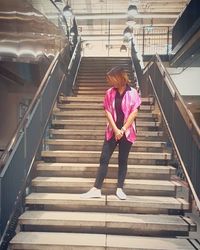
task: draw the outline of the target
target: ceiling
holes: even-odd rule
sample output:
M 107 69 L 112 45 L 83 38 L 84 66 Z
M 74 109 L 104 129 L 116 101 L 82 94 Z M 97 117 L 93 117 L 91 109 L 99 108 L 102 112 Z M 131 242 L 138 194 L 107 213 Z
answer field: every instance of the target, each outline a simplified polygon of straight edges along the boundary
M 137 16 L 134 17 L 134 30 L 140 29 L 144 27 L 161 27 L 166 26 L 171 28 L 180 14 L 186 6 L 189 0 L 169 0 L 165 1 L 161 0 L 72 0 L 68 1 L 64 0 L 62 4 L 54 0 L 61 10 L 67 2 L 71 7 L 77 22 L 79 30 L 82 36 L 82 40 L 87 41 L 103 41 L 108 39 L 108 35 L 110 34 L 110 38 L 118 43 L 123 40 L 123 30 L 129 25 L 133 25 L 133 22 L 127 24 L 127 11 L 130 4 L 137 6 L 138 12 Z M 55 9 L 49 0 L 29 0 L 35 8 L 46 14 L 49 17 L 53 19 L 55 16 Z
M 110 28 L 113 34 L 121 36 L 123 33 L 123 31 L 127 25 L 127 9 L 130 4 L 137 6 L 138 11 L 138 15 L 134 19 L 135 22 L 134 27 L 137 28 L 147 26 L 172 26 L 180 13 L 185 7 L 188 1 L 186 0 L 169 0 L 165 1 L 161 0 L 134 0 L 130 1 L 126 0 L 78 0 L 72 0 L 68 2 L 70 3 L 77 20 L 78 24 L 82 29 L 82 36 L 89 36 L 104 35 L 108 30 L 109 20 L 110 22 Z

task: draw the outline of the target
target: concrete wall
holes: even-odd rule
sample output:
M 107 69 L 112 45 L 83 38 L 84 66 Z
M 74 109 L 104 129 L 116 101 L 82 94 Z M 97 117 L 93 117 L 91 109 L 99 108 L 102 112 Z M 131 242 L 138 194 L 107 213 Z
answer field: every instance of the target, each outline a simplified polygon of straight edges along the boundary
M 16 88 L 16 89 L 9 88 L 7 84 L 1 82 L 0 85 L 0 149 L 4 149 L 10 140 L 13 134 L 16 129 L 19 122 L 19 111 L 20 103 L 22 103 L 27 99 L 32 99 L 34 92 L 35 94 L 36 88 L 30 85 L 31 86 L 20 87 L 20 89 Z
M 170 75 L 181 95 L 192 96 L 200 96 L 200 68 L 198 67 L 191 67 L 193 68 L 188 68 L 185 70 L 184 70 L 181 68 L 167 68 L 167 69 L 170 74 Z

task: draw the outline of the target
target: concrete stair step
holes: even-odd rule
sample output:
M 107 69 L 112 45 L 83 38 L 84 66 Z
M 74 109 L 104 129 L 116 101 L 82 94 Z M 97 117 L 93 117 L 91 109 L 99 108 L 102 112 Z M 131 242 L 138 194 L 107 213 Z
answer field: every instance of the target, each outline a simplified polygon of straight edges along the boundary
M 55 139 L 78 139 L 82 140 L 86 139 L 97 140 L 103 140 L 105 136 L 105 130 L 92 129 L 88 130 L 78 129 L 50 129 L 49 131 L 51 136 Z M 158 141 L 162 140 L 163 134 L 163 132 L 161 131 L 150 131 L 142 130 L 137 132 L 137 139 L 140 140 L 154 140 Z
M 89 87 L 94 89 L 97 88 L 97 89 L 100 88 L 105 88 L 105 90 L 109 88 L 109 86 L 105 80 L 104 80 L 97 82 L 95 80 L 93 81 L 89 81 L 82 79 L 78 80 L 77 80 L 75 85 L 74 88 L 75 89 L 79 88 L 80 87 Z
M 89 102 L 96 103 L 102 103 L 103 100 L 102 97 L 98 97 L 97 95 L 97 97 L 85 96 L 84 97 L 78 96 L 79 97 L 75 96 L 62 96 L 60 97 L 61 101 L 66 102 L 80 102 L 85 103 Z M 152 103 L 154 102 L 154 98 L 152 97 L 146 97 L 141 99 L 142 101 L 142 103 Z
M 76 139 L 78 140 L 62 139 L 47 139 L 49 140 L 45 140 L 45 145 L 48 145 L 48 149 L 51 150 L 75 150 L 80 151 L 87 150 L 92 151 L 96 150 L 98 151 L 102 150 L 103 140 L 84 140 Z M 134 151 L 147 152 L 163 152 L 166 146 L 166 142 L 162 141 L 146 141 L 136 140 L 136 141 L 131 148 L 131 151 L 136 152 Z
M 38 190 L 42 192 L 55 192 L 82 193 L 88 191 L 94 184 L 94 178 L 62 177 L 37 177 L 32 180 L 32 187 L 37 188 L 34 190 Z M 124 186 L 124 190 L 127 195 L 147 195 L 174 196 L 177 190 L 181 188 L 181 185 L 177 182 L 173 181 L 161 180 L 154 180 L 132 179 L 126 179 Z M 117 179 L 105 179 L 102 189 L 103 194 L 115 194 L 117 183 Z
M 76 135 L 78 136 L 85 135 L 92 139 L 91 136 L 105 136 L 105 129 L 97 129 L 99 128 L 93 129 L 80 129 L 74 128 L 72 129 L 51 129 L 48 131 L 52 134 L 58 134 L 75 136 Z M 159 131 L 143 130 L 138 125 L 137 133 L 137 137 L 143 136 L 148 137 L 162 137 L 163 135 L 163 131 Z M 84 122 L 83 120 L 82 122 Z
M 153 237 L 129 236 L 112 235 L 100 234 L 93 234 L 71 233 L 42 232 L 20 232 L 12 239 L 11 244 L 11 250 L 17 249 L 21 249 L 38 250 L 70 250 L 78 250 L 82 249 L 87 250 L 130 250 L 169 250 L 195 250 L 192 244 L 186 239 L 169 238 Z
M 86 177 L 95 178 L 96 174 L 99 164 L 95 164 L 73 163 L 51 163 L 41 162 L 37 164 L 36 169 L 39 176 L 52 176 L 57 177 L 55 176 L 66 177 Z M 153 165 L 129 165 L 126 177 L 127 180 L 132 178 L 137 179 L 154 179 L 169 180 L 171 176 L 175 174 L 175 168 L 171 166 Z M 117 173 L 118 165 L 110 164 L 108 169 L 107 178 L 117 178 Z
M 76 83 L 74 87 L 78 87 L 77 88 L 80 86 L 86 87 L 91 85 L 92 86 L 103 86 L 107 88 L 107 89 L 112 86 L 109 86 L 106 80 L 105 74 L 101 72 L 98 72 L 98 77 L 97 75 L 95 79 L 95 75 L 90 72 L 88 72 L 88 74 L 89 78 L 77 77 L 76 79 Z M 88 79 L 93 79 L 93 83 L 92 81 L 88 81 Z M 100 82 L 99 80 L 100 78 Z
M 27 211 L 21 215 L 19 219 L 19 224 L 23 226 L 26 230 L 37 231 L 42 231 L 48 228 L 48 232 L 53 231 L 75 232 L 90 233 L 123 234 L 129 235 L 152 236 L 173 236 L 174 234 L 187 236 L 192 229 L 194 225 L 191 220 L 191 224 L 188 223 L 188 219 L 184 220 L 184 217 L 179 216 L 165 215 L 155 215 L 133 214 L 107 213 L 103 213 L 95 212 L 91 214 L 91 212 L 78 212 L 56 211 Z
M 174 214 L 184 210 L 187 211 L 189 208 L 189 203 L 181 198 L 170 197 L 160 196 L 138 196 L 132 196 L 128 195 L 126 200 L 120 200 L 114 195 L 110 195 L 102 196 L 102 198 L 84 199 L 80 197 L 80 194 L 70 193 L 37 193 L 34 192 L 25 197 L 25 201 L 26 205 L 35 209 L 41 209 L 41 207 L 46 210 L 84 211 L 93 212 L 111 212 L 126 213 L 130 213 L 149 214 L 147 213 L 156 214 L 167 214 L 173 212 Z
M 89 110 L 102 110 L 103 108 L 103 102 L 101 103 L 94 103 L 96 104 L 91 103 L 83 104 L 82 102 L 78 102 L 76 103 L 59 104 L 58 103 L 57 107 L 62 110 L 67 111 L 65 110 L 70 110 L 75 109 L 80 110 L 84 109 Z M 151 111 L 155 108 L 154 107 L 153 105 L 141 105 L 140 108 L 140 112 L 143 111 Z
M 68 150 L 70 151 L 62 150 L 50 150 L 46 151 L 42 151 L 40 155 L 44 158 L 55 158 L 57 162 L 72 162 L 91 163 L 95 163 L 99 162 L 100 154 L 101 156 L 101 151 L 76 151 Z M 128 159 L 129 164 L 135 164 L 134 160 L 165 160 L 163 161 L 171 160 L 171 154 L 166 152 L 161 153 L 159 152 L 130 152 L 129 157 L 129 161 Z M 118 161 L 118 152 L 114 152 L 110 161 L 110 163 L 117 163 Z
M 86 91 L 90 90 L 92 91 L 97 90 L 101 90 L 105 91 L 109 89 L 109 85 L 104 84 L 106 85 L 101 85 L 97 86 L 99 85 L 95 86 L 97 85 L 92 86 L 78 85 L 75 86 L 73 90 L 78 90 L 76 91 L 81 90 L 88 90 Z
M 96 96 L 96 95 L 100 96 L 105 95 L 105 91 L 103 90 L 93 90 L 95 91 L 89 90 L 73 90 L 73 93 L 76 95 L 85 95 Z
M 60 120 L 52 120 L 52 124 L 55 125 L 60 125 L 65 126 L 69 128 L 69 126 L 79 126 L 83 128 L 84 130 L 84 127 L 89 128 L 104 128 L 105 130 L 106 123 L 106 119 L 103 119 L 97 122 L 98 121 L 92 120 L 85 120 L 83 124 L 83 120 L 79 119 L 75 120 L 76 119 L 71 120 L 67 119 L 68 120 L 64 120 L 58 119 Z M 160 122 L 154 121 L 143 121 L 139 120 L 135 123 L 137 124 L 137 128 L 140 127 L 155 128 L 153 129 L 160 127 Z
M 131 67 L 131 63 L 130 62 L 122 61 L 119 60 L 117 63 L 113 62 L 106 62 L 105 64 L 105 61 L 87 61 L 86 64 L 84 64 L 81 62 L 80 70 L 83 70 L 84 72 L 91 71 L 95 72 L 97 71 L 95 70 L 107 73 L 112 68 L 116 66 L 123 65 L 123 68 L 128 71 L 130 71 Z
M 78 78 L 81 77 L 79 78 L 88 77 L 92 77 L 98 79 L 100 76 L 105 82 L 106 72 L 107 74 L 106 70 L 100 70 L 96 72 L 89 70 L 88 69 L 86 73 L 85 70 L 86 69 L 83 69 L 79 71 Z
M 61 111 L 55 110 L 54 109 L 53 114 L 56 118 L 57 119 L 80 119 L 80 118 L 84 120 L 90 119 L 98 121 L 100 119 L 105 119 L 105 112 L 102 110 L 91 110 L 89 113 L 88 110 L 73 110 Z M 137 117 L 137 121 L 140 120 L 149 120 L 154 121 L 156 118 L 157 120 L 157 114 L 155 114 L 148 112 L 139 112 Z

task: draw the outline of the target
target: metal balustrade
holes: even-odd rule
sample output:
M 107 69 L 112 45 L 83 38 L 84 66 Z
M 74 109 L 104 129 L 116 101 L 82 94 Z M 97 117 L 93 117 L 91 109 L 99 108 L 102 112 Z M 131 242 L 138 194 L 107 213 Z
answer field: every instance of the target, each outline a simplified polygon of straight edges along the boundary
M 168 134 L 172 144 L 177 160 L 187 182 L 191 192 L 191 198 L 195 200 L 197 208 L 200 212 L 200 203 L 199 199 L 200 195 L 200 187 L 199 183 L 200 175 L 200 130 L 193 116 L 187 109 L 176 87 L 167 71 L 165 69 L 158 55 L 155 55 L 145 68 L 143 74 L 144 72 L 143 81 L 140 85 L 141 92 L 143 96 L 154 95 L 159 105 L 163 119 L 167 129 Z
M 0 198 L 1 202 L 0 206 L 0 216 L 1 220 L 0 224 L 1 244 L 1 249 L 7 249 L 6 245 L 9 240 L 13 236 L 17 220 L 18 215 L 23 212 L 24 206 L 23 198 L 25 195 L 26 188 L 33 168 L 35 159 L 37 159 L 37 155 L 42 143 L 42 139 L 45 133 L 45 130 L 51 118 L 51 113 L 58 96 L 62 93 L 69 95 L 71 91 L 79 64 L 81 47 L 79 41 L 76 46 L 70 62 L 66 62 L 65 57 L 64 59 L 65 52 L 58 54 L 52 62 L 45 76 L 42 81 L 38 90 L 29 107 L 5 151 L 1 156 L 0 161 Z

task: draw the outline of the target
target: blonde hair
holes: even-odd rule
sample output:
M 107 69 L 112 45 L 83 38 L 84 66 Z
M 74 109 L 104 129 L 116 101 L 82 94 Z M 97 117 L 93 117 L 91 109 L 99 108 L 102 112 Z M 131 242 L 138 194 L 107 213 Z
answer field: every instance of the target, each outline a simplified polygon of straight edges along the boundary
M 107 83 L 114 84 L 114 83 L 121 87 L 127 85 L 125 84 L 130 84 L 130 81 L 127 73 L 123 67 L 119 66 L 113 68 L 108 72 L 107 72 L 106 76 L 106 80 L 109 82 Z

